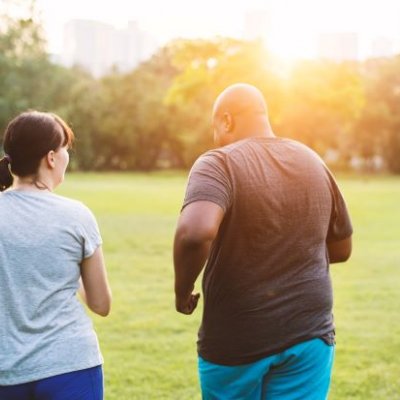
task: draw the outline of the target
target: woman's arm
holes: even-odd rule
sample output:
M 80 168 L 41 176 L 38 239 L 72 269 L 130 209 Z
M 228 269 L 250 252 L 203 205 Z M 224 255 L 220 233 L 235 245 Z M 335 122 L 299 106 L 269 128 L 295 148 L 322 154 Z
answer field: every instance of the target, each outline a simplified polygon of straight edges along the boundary
M 111 306 L 112 295 L 107 276 L 102 249 L 100 245 L 95 251 L 92 256 L 83 260 L 81 264 L 81 276 L 82 284 L 79 290 L 79 293 L 83 300 L 92 311 L 97 314 L 105 317 L 109 314 Z

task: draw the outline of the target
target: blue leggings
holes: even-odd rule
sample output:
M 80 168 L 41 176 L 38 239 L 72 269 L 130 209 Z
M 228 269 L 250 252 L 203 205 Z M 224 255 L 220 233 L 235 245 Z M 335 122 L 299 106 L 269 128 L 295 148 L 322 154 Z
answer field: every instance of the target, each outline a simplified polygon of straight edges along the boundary
M 72 372 L 54 376 L 36 381 L 22 384 L 6 386 L 0 386 L 0 399 L 3 400 L 103 400 L 103 375 L 101 366 L 91 368 Z
M 237 366 L 224 366 L 211 363 L 199 357 L 199 370 L 202 393 L 202 399 L 207 400 L 322 400 L 327 399 L 334 356 L 334 346 L 330 346 L 320 339 L 313 339 L 293 346 L 280 353 L 262 359 L 253 363 Z

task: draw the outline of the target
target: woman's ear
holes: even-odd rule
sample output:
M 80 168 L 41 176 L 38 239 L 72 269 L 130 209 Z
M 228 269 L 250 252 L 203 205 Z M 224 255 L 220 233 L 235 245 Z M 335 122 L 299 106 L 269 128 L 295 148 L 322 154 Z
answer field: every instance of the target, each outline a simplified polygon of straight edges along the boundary
M 51 169 L 54 169 L 55 167 L 55 153 L 52 149 L 51 151 L 49 151 L 45 157 L 47 166 Z

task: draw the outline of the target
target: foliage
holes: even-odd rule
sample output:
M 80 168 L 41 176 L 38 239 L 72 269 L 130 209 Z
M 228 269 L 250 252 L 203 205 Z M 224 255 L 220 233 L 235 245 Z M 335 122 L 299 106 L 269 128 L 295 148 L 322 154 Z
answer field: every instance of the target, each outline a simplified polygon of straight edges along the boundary
M 263 93 L 267 101 L 273 129 L 277 135 L 291 137 L 307 144 L 323 156 L 334 150 L 340 155 L 337 164 L 347 166 L 352 158 L 360 157 L 368 168 L 373 168 L 378 156 L 389 171 L 400 173 L 400 63 L 400 57 L 353 62 L 337 63 L 317 60 L 298 62 L 289 69 L 280 63 L 268 52 L 260 41 L 247 41 L 221 37 L 210 40 L 176 40 L 169 43 L 145 62 L 129 73 L 121 74 L 117 70 L 97 80 L 78 67 L 65 68 L 52 62 L 45 50 L 45 41 L 39 20 L 36 16 L 35 1 L 29 0 L 30 5 L 22 18 L 0 17 L 0 130 L 4 129 L 8 121 L 18 113 L 27 109 L 36 109 L 56 112 L 70 123 L 78 138 L 71 167 L 83 170 L 150 170 L 160 168 L 188 168 L 200 154 L 213 146 L 212 139 L 211 114 L 214 100 L 221 90 L 234 82 L 245 82 L 256 85 Z M 3 0 L 8 4 L 16 0 Z
M 100 169 L 99 151 L 104 147 L 100 139 L 102 130 L 102 122 L 103 116 L 101 110 L 104 102 L 99 83 L 86 73 L 78 68 L 70 70 L 59 70 L 58 73 L 64 85 L 62 92 L 63 100 L 54 104 L 53 110 L 64 118 L 69 124 L 73 130 L 76 136 L 76 141 L 72 155 L 72 167 L 83 170 Z
M 42 111 L 56 112 L 74 126 L 76 121 L 80 120 L 86 109 L 92 105 L 90 99 L 91 91 L 79 93 L 79 88 L 85 85 L 87 81 L 95 82 L 83 72 L 75 69 L 67 69 L 52 63 L 45 49 L 45 41 L 40 23 L 36 16 L 35 2 L 32 2 L 24 17 L 19 19 L 11 19 L 5 15 L 1 16 L 3 29 L 0 33 L 0 127 L 2 132 L 10 120 L 19 113 L 31 109 L 36 109 Z M 83 156 L 77 166 L 89 168 L 89 165 L 85 164 L 87 151 L 91 151 L 91 146 L 83 146 L 80 151 Z M 86 143 L 96 119 L 89 118 L 85 127 L 90 126 L 83 137 L 82 144 Z
M 30 107 L 33 102 L 39 107 L 44 108 L 47 96 L 47 80 L 49 77 L 49 65 L 44 48 L 44 42 L 40 26 L 31 18 L 13 20 L 2 15 L 1 20 L 1 25 L 3 28 L 0 33 L 0 127 L 4 127 L 8 121 L 9 117 Z
M 364 100 L 364 95 L 361 80 L 356 66 L 351 64 L 340 64 L 324 61 L 314 61 L 312 62 L 303 62 L 296 66 L 288 80 L 285 92 L 285 98 L 281 112 L 281 121 L 279 128 L 283 135 L 296 138 L 312 147 L 322 155 L 329 149 L 338 149 L 344 158 L 347 155 L 351 141 L 351 123 L 361 112 Z
M 365 63 L 365 71 L 363 75 L 366 95 L 366 104 L 360 117 L 355 124 L 355 144 L 361 155 L 369 159 L 377 154 L 383 157 L 390 171 L 400 174 L 400 78 L 399 74 L 400 66 L 400 56 L 388 59 L 371 60 Z
M 175 73 L 175 69 L 171 63 L 169 48 L 163 48 L 148 61 L 142 64 L 130 74 L 124 75 L 115 74 L 104 78 L 100 83 L 103 97 L 102 109 L 102 133 L 99 138 L 103 148 L 98 152 L 104 159 L 103 167 L 109 169 L 132 169 L 147 170 L 157 167 L 163 158 L 168 158 L 172 166 L 181 166 L 180 157 L 180 145 L 175 139 L 173 130 L 175 123 L 172 117 L 172 107 L 165 106 L 163 99 Z

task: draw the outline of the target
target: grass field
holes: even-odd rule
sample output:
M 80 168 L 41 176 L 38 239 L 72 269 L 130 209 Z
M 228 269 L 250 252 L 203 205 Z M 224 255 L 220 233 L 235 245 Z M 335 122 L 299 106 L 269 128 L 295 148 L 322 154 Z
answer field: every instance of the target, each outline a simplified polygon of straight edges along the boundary
M 109 276 L 114 296 L 112 314 L 107 318 L 93 317 L 105 360 L 106 400 L 161 399 L 199 399 L 196 360 L 195 340 L 202 309 L 190 317 L 177 314 L 174 309 L 172 261 L 171 249 L 175 225 L 184 192 L 186 176 L 182 174 L 158 174 L 70 174 L 58 193 L 78 199 L 86 203 L 96 214 L 102 232 Z M 346 264 L 332 266 L 335 296 L 334 310 L 337 330 L 337 351 L 330 400 L 352 399 L 367 400 L 400 399 L 400 178 L 388 177 L 345 177 L 339 180 L 352 215 L 354 227 L 354 249 L 352 259 Z

